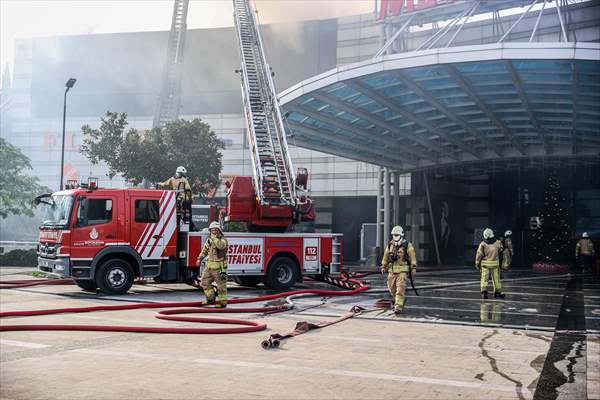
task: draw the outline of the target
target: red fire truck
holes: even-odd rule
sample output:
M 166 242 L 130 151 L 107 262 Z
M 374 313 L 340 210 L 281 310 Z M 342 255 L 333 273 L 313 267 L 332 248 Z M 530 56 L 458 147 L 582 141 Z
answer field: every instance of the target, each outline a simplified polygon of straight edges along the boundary
M 38 268 L 42 271 L 72 277 L 81 288 L 92 291 L 98 288 L 107 293 L 124 293 L 130 288 L 135 277 L 150 278 L 165 282 L 192 279 L 201 272 L 195 261 L 209 233 L 198 230 L 211 221 L 242 222 L 247 227 L 248 233 L 224 233 L 229 241 L 228 272 L 240 285 L 255 285 L 262 281 L 271 289 L 288 289 L 304 275 L 339 274 L 342 266 L 341 234 L 286 233 L 295 223 L 314 219 L 314 209 L 311 200 L 299 193 L 306 189 L 308 175 L 305 169 L 294 171 L 289 153 L 283 121 L 272 77 L 271 67 L 267 64 L 257 20 L 248 0 L 233 0 L 235 22 L 241 60 L 240 77 L 248 139 L 251 151 L 252 177 L 235 177 L 227 185 L 227 207 L 190 205 L 178 191 L 138 189 L 99 189 L 93 180 L 88 185 L 38 197 L 35 201 L 47 207 L 46 217 L 40 229 Z
M 196 264 L 196 259 L 208 235 L 207 231 L 189 231 L 190 224 L 178 215 L 176 191 L 140 189 L 102 189 L 84 186 L 38 197 L 37 202 L 44 205 L 46 212 L 39 234 L 38 267 L 40 271 L 73 278 L 83 290 L 101 290 L 107 293 L 124 293 L 129 289 L 136 277 L 152 278 L 160 282 L 172 282 L 192 280 L 202 271 Z M 228 259 L 228 273 L 237 282 L 243 285 L 255 286 L 262 281 L 269 288 L 281 290 L 291 287 L 304 276 L 339 273 L 341 266 L 341 235 L 310 233 L 226 233 L 229 242 Z M 217 207 L 208 207 L 210 220 L 216 219 Z

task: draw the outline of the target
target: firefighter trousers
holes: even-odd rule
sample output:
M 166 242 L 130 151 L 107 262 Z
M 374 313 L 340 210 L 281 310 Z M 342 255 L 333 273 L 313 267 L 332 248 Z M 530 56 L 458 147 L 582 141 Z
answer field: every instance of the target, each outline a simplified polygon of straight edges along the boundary
M 220 269 L 213 269 L 205 268 L 202 274 L 200 283 L 206 297 L 209 302 L 215 301 L 215 290 L 213 285 L 213 281 L 216 284 L 218 297 L 218 301 L 221 303 L 226 303 L 227 299 L 227 280 L 220 277 Z
M 387 282 L 388 288 L 391 294 L 394 298 L 394 310 L 402 310 L 405 302 L 405 298 L 406 286 L 408 277 L 406 272 L 395 273 L 389 272 Z
M 506 271 L 507 271 L 510 269 L 512 261 L 512 257 L 511 253 L 507 250 L 504 250 L 502 254 L 502 269 Z
M 490 267 L 490 268 L 482 266 L 481 269 L 481 283 L 480 281 L 481 292 L 487 290 L 489 279 L 490 272 L 492 276 L 492 280 L 494 291 L 494 293 L 501 291 L 501 285 L 500 278 L 499 267 Z

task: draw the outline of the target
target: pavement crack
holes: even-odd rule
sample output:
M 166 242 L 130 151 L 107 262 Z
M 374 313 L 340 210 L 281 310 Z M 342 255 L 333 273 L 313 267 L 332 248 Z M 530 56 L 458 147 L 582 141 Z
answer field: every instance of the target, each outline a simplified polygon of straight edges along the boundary
M 525 398 L 523 394 L 523 383 L 511 377 L 498 369 L 497 360 L 489 354 L 488 350 L 485 349 L 485 343 L 494 336 L 498 334 L 498 330 L 495 329 L 493 332 L 483 337 L 479 342 L 478 346 L 481 350 L 481 354 L 488 359 L 493 372 L 499 375 L 505 379 L 515 384 L 515 390 L 517 395 L 520 400 L 524 400 Z

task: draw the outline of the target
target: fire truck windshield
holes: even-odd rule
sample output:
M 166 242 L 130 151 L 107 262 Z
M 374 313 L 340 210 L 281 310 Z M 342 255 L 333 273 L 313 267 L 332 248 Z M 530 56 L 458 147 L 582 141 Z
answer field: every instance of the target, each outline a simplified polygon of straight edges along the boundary
M 73 203 L 73 196 L 65 195 L 53 195 L 39 200 L 39 204 L 41 205 L 43 213 L 43 219 L 42 226 L 55 228 L 66 227 L 68 223 Z

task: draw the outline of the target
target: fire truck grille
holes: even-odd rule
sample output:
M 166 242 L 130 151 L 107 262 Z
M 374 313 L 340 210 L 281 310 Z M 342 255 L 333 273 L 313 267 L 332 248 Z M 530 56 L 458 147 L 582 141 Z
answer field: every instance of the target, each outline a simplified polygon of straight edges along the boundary
M 45 257 L 55 258 L 57 253 L 58 245 L 53 243 L 40 243 L 38 247 L 38 251 L 40 256 Z

